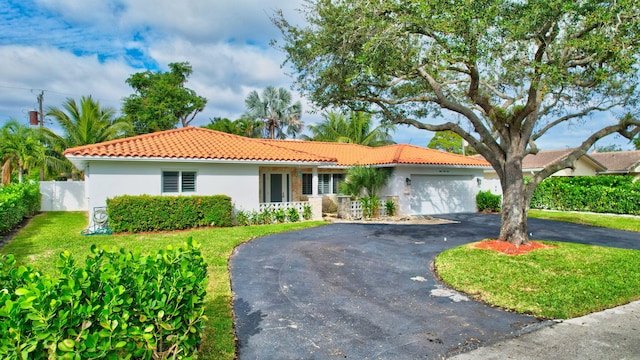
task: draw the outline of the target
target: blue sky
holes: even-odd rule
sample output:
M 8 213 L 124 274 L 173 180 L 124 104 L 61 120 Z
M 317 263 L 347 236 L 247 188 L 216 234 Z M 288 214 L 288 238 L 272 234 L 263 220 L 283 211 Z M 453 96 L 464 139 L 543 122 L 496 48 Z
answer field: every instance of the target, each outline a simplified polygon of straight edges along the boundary
M 187 85 L 209 100 L 205 111 L 197 116 L 193 125 L 204 125 L 213 117 L 238 118 L 245 110 L 244 100 L 252 90 L 260 90 L 269 85 L 291 89 L 293 82 L 288 70 L 281 67 L 286 55 L 268 45 L 271 40 L 281 36 L 268 17 L 280 8 L 293 23 L 301 20 L 296 10 L 303 5 L 303 0 L 182 0 L 5 0 L 0 3 L 0 125 L 11 118 L 28 122 L 28 111 L 37 108 L 37 94 L 44 90 L 44 106 L 61 106 L 65 99 L 91 95 L 103 105 L 119 110 L 122 99 L 133 92 L 124 81 L 133 73 L 146 70 L 165 71 L 169 62 L 187 61 L 193 66 L 193 73 Z M 593 129 L 573 126 L 560 128 L 538 142 L 542 149 L 564 148 L 577 145 Z M 398 128 L 394 136 L 395 141 L 425 146 L 433 133 L 403 126 Z M 295 99 L 302 100 L 305 124 L 317 123 L 321 118 L 310 103 L 293 91 Z M 611 136 L 598 143 L 604 145 L 615 143 L 626 149 L 631 148 L 626 139 Z M 603 121 L 613 121 L 615 113 L 598 116 Z

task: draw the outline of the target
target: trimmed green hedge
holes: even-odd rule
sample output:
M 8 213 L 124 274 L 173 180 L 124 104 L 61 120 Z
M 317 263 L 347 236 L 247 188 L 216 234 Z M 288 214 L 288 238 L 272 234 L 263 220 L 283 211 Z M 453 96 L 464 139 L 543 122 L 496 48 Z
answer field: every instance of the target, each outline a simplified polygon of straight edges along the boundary
M 476 196 L 476 204 L 479 212 L 500 212 L 501 210 L 502 197 L 499 195 L 493 194 L 488 190 L 486 191 L 480 191 Z
M 68 251 L 60 253 L 57 266 L 61 275 L 57 278 L 46 277 L 30 266 L 16 266 L 13 255 L 0 255 L 0 282 L 3 288 L 0 295 L 0 358 L 7 359 L 160 359 L 187 359 L 194 358 L 202 339 L 204 320 L 204 302 L 207 284 L 207 266 L 196 244 L 190 237 L 185 247 L 175 249 L 171 247 L 148 256 L 130 252 L 98 250 L 94 245 L 84 267 L 76 267 L 73 259 Z
M 547 209 L 571 211 L 584 211 L 600 213 L 629 214 L 640 215 L 640 181 L 633 182 L 633 177 L 627 176 L 597 176 L 595 177 L 551 177 L 544 180 L 536 189 L 531 200 L 530 207 L 536 209 Z
M 176 230 L 206 226 L 214 226 L 225 227 L 233 225 L 233 206 L 230 197 L 224 195 L 208 196 L 132 196 L 126 195 L 107 199 L 107 208 L 110 228 L 115 232 L 130 232 L 161 231 Z
M 6 233 L 10 231 L 26 217 L 32 216 L 38 212 L 40 208 L 41 196 L 39 185 L 36 181 L 32 183 L 12 184 L 4 187 L 0 187 L 0 215 L 0 234 Z

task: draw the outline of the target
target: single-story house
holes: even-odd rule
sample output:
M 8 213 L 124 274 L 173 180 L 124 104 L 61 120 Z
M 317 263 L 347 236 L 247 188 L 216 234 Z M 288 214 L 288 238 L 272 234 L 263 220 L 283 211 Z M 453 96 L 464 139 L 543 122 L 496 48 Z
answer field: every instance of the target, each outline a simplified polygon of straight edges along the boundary
M 77 168 L 85 172 L 85 192 L 89 209 L 106 206 L 106 199 L 121 195 L 207 195 L 224 194 L 231 197 L 236 209 L 259 211 L 264 204 L 309 201 L 324 197 L 335 197 L 339 182 L 344 180 L 347 169 L 355 164 L 394 168 L 393 175 L 380 195 L 397 197 L 398 215 L 476 212 L 475 196 L 479 189 L 483 172 L 489 165 L 486 161 L 405 144 L 397 144 L 374 148 L 354 144 L 313 142 L 294 140 L 273 140 L 248 138 L 201 128 L 187 127 L 67 149 L 64 154 Z
M 599 175 L 628 175 L 633 176 L 637 179 L 640 179 L 640 150 L 635 151 L 627 151 L 605 152 L 600 153 L 596 152 L 591 153 L 588 155 L 605 166 L 607 170 L 598 172 Z

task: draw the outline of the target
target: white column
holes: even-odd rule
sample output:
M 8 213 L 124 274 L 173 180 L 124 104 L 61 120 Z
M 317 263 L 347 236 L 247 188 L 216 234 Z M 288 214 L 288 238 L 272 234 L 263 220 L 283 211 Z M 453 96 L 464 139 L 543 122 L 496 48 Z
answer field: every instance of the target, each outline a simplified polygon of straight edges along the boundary
M 318 172 L 317 167 L 314 166 L 312 169 L 312 196 L 317 196 L 318 194 Z

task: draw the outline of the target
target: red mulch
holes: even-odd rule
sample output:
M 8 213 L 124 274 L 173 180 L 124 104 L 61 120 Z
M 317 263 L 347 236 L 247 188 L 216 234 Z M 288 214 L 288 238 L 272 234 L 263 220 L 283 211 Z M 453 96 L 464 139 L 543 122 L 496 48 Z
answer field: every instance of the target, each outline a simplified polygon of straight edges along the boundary
M 551 248 L 555 248 L 557 246 L 543 244 L 538 242 L 532 241 L 528 244 L 524 245 L 521 245 L 517 247 L 510 243 L 506 241 L 494 240 L 486 240 L 473 245 L 477 248 L 493 250 L 501 252 L 507 255 L 513 256 L 518 255 L 524 254 L 537 249 Z

